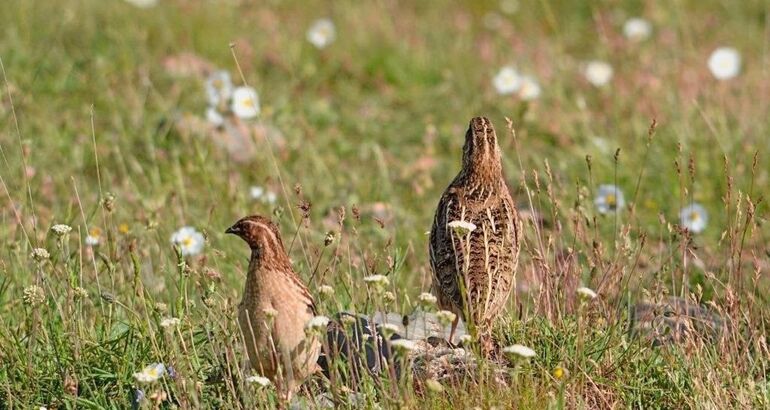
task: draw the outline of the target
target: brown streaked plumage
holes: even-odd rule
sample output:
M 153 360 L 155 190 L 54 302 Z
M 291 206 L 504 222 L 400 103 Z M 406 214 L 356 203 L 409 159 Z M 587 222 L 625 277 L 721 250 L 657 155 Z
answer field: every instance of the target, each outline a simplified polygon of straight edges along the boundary
M 239 323 L 243 333 L 250 362 L 255 371 L 273 381 L 284 399 L 289 400 L 307 376 L 317 370 L 317 359 L 320 352 L 320 341 L 315 338 L 306 337 L 305 325 L 316 314 L 312 296 L 293 269 L 282 242 L 278 227 L 267 218 L 260 216 L 243 217 L 225 232 L 235 234 L 244 240 L 251 247 L 251 255 L 242 302 L 239 306 Z M 274 311 L 276 317 L 270 318 L 266 312 Z
M 429 251 L 433 273 L 433 287 L 440 307 L 454 312 L 475 328 L 484 352 L 490 354 L 493 348 L 491 333 L 493 323 L 506 304 L 514 284 L 521 238 L 521 224 L 502 171 L 501 153 L 493 126 L 487 118 L 477 117 L 470 121 L 463 149 L 462 169 L 445 191 L 439 201 L 430 235 Z M 454 221 L 472 222 L 477 228 L 468 235 L 460 235 L 447 226 Z

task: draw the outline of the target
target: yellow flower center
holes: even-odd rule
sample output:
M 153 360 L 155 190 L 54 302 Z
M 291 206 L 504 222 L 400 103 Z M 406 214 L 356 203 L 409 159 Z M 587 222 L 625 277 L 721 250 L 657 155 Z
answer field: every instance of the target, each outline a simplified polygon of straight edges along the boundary
M 118 227 L 118 231 L 123 234 L 127 234 L 129 231 L 129 225 L 126 223 L 121 223 Z
M 610 208 L 615 208 L 617 205 L 617 199 L 615 194 L 608 194 L 605 199 L 605 201 Z
M 222 89 L 224 84 L 223 84 L 222 80 L 216 79 L 218 80 L 214 80 L 212 84 L 213 84 L 214 88 L 218 89 Z
M 700 214 L 696 211 L 692 211 L 689 215 L 689 217 L 690 221 L 695 222 L 699 221 L 701 218 Z
M 247 98 L 243 100 L 242 105 L 247 108 L 252 108 L 255 106 L 254 101 L 252 98 Z
M 553 376 L 558 380 L 562 379 L 564 376 L 564 369 L 560 367 L 558 367 L 553 370 Z
M 181 243 L 183 247 L 187 247 L 191 246 L 193 241 L 192 237 L 187 237 L 183 239 L 182 239 Z
M 90 236 L 98 238 L 101 237 L 102 232 L 101 229 L 97 227 L 94 227 L 90 229 L 89 234 Z

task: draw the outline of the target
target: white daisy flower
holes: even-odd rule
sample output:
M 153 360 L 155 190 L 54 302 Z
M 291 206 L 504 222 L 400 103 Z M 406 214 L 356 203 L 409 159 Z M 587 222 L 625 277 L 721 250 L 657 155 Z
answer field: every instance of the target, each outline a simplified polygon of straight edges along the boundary
M 528 347 L 519 344 L 515 344 L 510 346 L 507 346 L 502 349 L 504 353 L 515 355 L 524 358 L 531 358 L 536 356 L 536 352 L 532 349 Z
M 616 212 L 625 206 L 625 202 L 623 193 L 620 188 L 614 185 L 599 185 L 597 196 L 594 201 L 600 214 L 604 214 L 612 212 Z
M 256 90 L 251 87 L 245 86 L 237 87 L 233 92 L 231 108 L 232 112 L 238 117 L 242 119 L 248 119 L 256 117 L 260 111 L 259 98 Z
M 217 107 L 221 105 L 226 104 L 233 94 L 233 86 L 230 75 L 227 71 L 221 70 L 213 72 L 209 75 L 206 81 L 205 86 L 209 104 L 214 107 Z
M 453 230 L 457 234 L 462 236 L 470 233 L 474 231 L 477 227 L 476 225 L 470 222 L 464 221 L 452 221 L 446 225 Z
M 522 83 L 521 75 L 511 66 L 505 66 L 497 73 L 493 79 L 493 84 L 497 92 L 502 95 L 506 95 L 515 93 L 520 90 Z
M 597 87 L 601 87 L 606 85 L 611 81 L 613 74 L 613 69 L 611 65 L 603 61 L 594 60 L 587 63 L 583 73 L 586 79 L 593 85 Z
M 133 374 L 133 376 L 138 382 L 143 383 L 149 383 L 154 382 L 161 378 L 165 374 L 166 370 L 165 366 L 161 363 L 156 363 L 148 366 L 143 369 L 139 372 Z
M 377 275 L 373 275 L 367 276 L 363 278 L 364 282 L 369 283 L 374 285 L 385 286 L 389 285 L 389 280 L 386 276 L 379 274 L 375 274 Z
M 598 296 L 595 291 L 587 287 L 581 287 L 577 289 L 576 290 L 576 294 L 577 293 L 579 297 L 587 299 L 594 299 Z
M 252 199 L 258 200 L 262 198 L 265 192 L 264 188 L 260 186 L 251 186 L 249 191 Z
M 694 203 L 688 206 L 687 206 L 680 211 L 680 217 L 681 225 L 693 233 L 700 233 L 706 228 L 708 220 L 708 215 L 706 210 L 701 204 Z
M 431 305 L 435 305 L 437 302 L 437 297 L 430 293 L 424 292 L 419 295 L 418 299 L 420 303 L 427 306 Z
M 521 86 L 518 92 L 519 98 L 525 101 L 529 101 L 534 100 L 540 97 L 541 93 L 541 88 L 537 80 L 532 76 L 525 75 L 521 77 Z
M 628 40 L 637 41 L 641 41 L 648 38 L 652 32 L 652 26 L 648 20 L 638 17 L 628 19 L 623 26 L 623 33 Z
M 69 226 L 65 224 L 56 224 L 51 227 L 51 229 L 56 235 L 61 236 L 67 235 L 67 234 L 71 232 L 72 228 Z
M 325 19 L 320 19 L 313 22 L 307 32 L 307 40 L 316 47 L 320 49 L 323 49 L 334 41 L 336 37 L 336 32 L 334 24 L 330 19 L 323 18 Z
M 158 0 L 124 0 L 128 3 L 136 7 L 141 8 L 150 8 L 156 6 L 158 2 Z
M 326 329 L 330 321 L 329 317 L 318 315 L 320 316 L 315 316 L 308 321 L 305 326 L 305 329 L 309 331 L 322 331 Z
M 269 379 L 268 378 L 256 375 L 253 375 L 246 378 L 246 382 L 259 385 L 262 387 L 266 387 L 270 385 L 271 383 Z
M 221 127 L 224 123 L 224 118 L 221 114 L 216 107 L 211 106 L 206 109 L 206 118 L 209 123 L 216 127 Z
M 265 194 L 264 200 L 266 203 L 271 204 L 275 204 L 277 200 L 277 195 L 275 192 L 269 191 Z
M 735 48 L 729 47 L 720 47 L 713 51 L 708 61 L 708 67 L 716 79 L 721 80 L 727 80 L 735 77 L 740 73 L 741 67 L 741 57 L 739 52 Z
M 453 323 L 456 318 L 457 318 L 456 314 L 450 311 L 445 310 L 441 310 L 436 313 L 436 315 L 437 319 L 441 322 L 445 324 Z
M 174 317 L 166 317 L 168 318 L 163 318 L 160 323 L 161 327 L 168 328 L 178 326 L 181 322 L 182 321 L 178 318 Z
M 88 246 L 96 246 L 100 244 L 102 239 L 102 232 L 100 228 L 96 227 L 92 227 L 89 232 L 85 239 L 85 244 Z
M 184 226 L 171 235 L 170 241 L 175 245 L 179 247 L 183 256 L 190 256 L 198 254 L 202 251 L 205 243 L 205 239 L 203 235 L 194 228 L 189 226 Z
M 390 341 L 391 348 L 397 352 L 406 352 L 415 350 L 417 348 L 417 344 L 414 341 L 406 339 L 398 339 Z

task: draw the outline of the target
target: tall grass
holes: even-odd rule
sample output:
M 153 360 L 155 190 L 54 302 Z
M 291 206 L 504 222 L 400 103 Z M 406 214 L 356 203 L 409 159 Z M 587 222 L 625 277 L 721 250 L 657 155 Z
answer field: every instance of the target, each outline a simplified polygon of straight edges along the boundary
M 430 284 L 426 234 L 439 195 L 459 167 L 464 128 L 472 115 L 488 115 L 496 125 L 510 188 L 527 219 L 516 293 L 495 334 L 505 344 L 521 343 L 535 349 L 538 357 L 519 365 L 505 387 L 496 383 L 489 365 L 464 373 L 459 382 L 431 391 L 418 377 L 362 377 L 360 402 L 349 407 L 498 408 L 741 408 L 770 406 L 767 335 L 768 312 L 767 143 L 767 5 L 763 2 L 568 2 L 521 3 L 515 15 L 502 14 L 497 2 L 328 4 L 170 1 L 145 11 L 120 2 L 11 0 L 0 6 L 2 80 L 0 106 L 0 364 L 0 408 L 94 408 L 131 406 L 141 389 L 141 407 L 269 408 L 280 405 L 274 391 L 249 382 L 236 313 L 247 265 L 247 250 L 222 232 L 245 213 L 270 214 L 280 225 L 295 266 L 328 316 L 344 309 L 372 316 L 378 309 L 410 314 Z M 206 102 L 198 67 L 179 57 L 187 52 L 257 88 L 262 104 L 252 158 L 237 162 L 201 123 Z M 641 301 L 662 306 L 673 295 L 721 317 L 719 332 L 697 319 L 660 311 L 651 329 L 670 319 L 694 329 L 659 347 L 632 317 Z M 544 92 L 533 103 L 496 95 L 489 79 L 506 63 L 537 75 Z M 714 81 L 704 62 L 713 48 L 724 43 L 740 49 L 745 60 L 740 77 L 727 82 Z M 193 225 L 207 237 L 203 254 L 185 258 L 170 244 L 169 235 L 183 225 Z M 319 17 L 331 17 L 339 30 L 336 43 L 318 51 L 304 40 L 306 26 Z M 580 77 L 582 61 L 605 58 L 617 71 L 609 88 L 593 88 Z M 617 184 L 627 194 L 627 206 L 615 214 L 599 215 L 593 199 L 600 184 Z M 697 235 L 679 226 L 678 210 L 695 200 L 709 210 L 708 229 Z M 640 44 L 624 41 L 619 26 L 634 14 L 653 21 L 654 37 Z M 337 400 L 348 400 L 340 383 L 318 378 L 309 382 L 301 394 L 312 406 L 321 391 L 338 391 Z M 150 385 L 139 384 L 132 374 L 154 361 L 173 367 L 173 373 Z M 388 276 L 394 300 L 373 294 L 361 279 L 374 273 Z M 260 185 L 280 194 L 274 205 L 250 199 L 250 185 Z M 592 287 L 600 296 L 589 302 L 575 296 L 577 286 Z M 102 231 L 98 247 L 84 243 L 95 227 Z M 62 238 L 49 228 L 58 223 L 74 227 Z M 322 283 L 335 288 L 333 299 L 317 293 Z M 179 327 L 160 326 L 168 316 L 182 319 Z M 35 248 L 46 248 L 49 258 L 32 257 Z

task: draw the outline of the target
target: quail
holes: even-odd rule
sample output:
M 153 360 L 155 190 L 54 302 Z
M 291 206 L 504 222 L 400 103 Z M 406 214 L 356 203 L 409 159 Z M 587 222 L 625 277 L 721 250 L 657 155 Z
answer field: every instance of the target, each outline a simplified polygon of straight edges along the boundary
M 439 201 L 430 233 L 429 253 L 433 275 L 433 288 L 440 308 L 454 312 L 457 316 L 451 328 L 450 343 L 460 316 L 474 329 L 484 354 L 491 355 L 495 348 L 491 333 L 494 322 L 506 305 L 514 284 L 522 233 L 522 226 L 504 177 L 502 167 L 501 152 L 493 126 L 487 118 L 477 117 L 471 120 L 465 137 L 461 170 L 445 190 Z
M 263 216 L 246 216 L 227 229 L 225 233 L 237 235 L 249 245 L 251 252 L 243 298 L 238 310 L 239 323 L 244 336 L 248 358 L 253 369 L 273 382 L 283 399 L 288 401 L 308 376 L 318 370 L 317 361 L 322 346 L 318 338 L 306 334 L 306 325 L 316 314 L 313 297 L 294 270 L 282 242 L 279 230 L 273 222 Z

